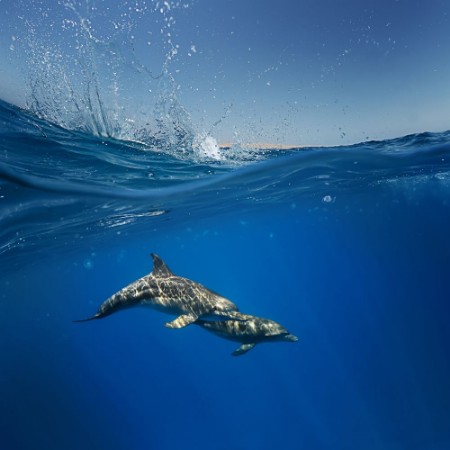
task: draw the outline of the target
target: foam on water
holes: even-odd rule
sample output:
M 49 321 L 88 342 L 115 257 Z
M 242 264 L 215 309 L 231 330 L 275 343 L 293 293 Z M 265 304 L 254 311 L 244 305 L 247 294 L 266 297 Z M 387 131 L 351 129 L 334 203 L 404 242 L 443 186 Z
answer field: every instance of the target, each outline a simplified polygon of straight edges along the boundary
M 219 161 L 221 160 L 225 160 L 225 156 L 221 151 L 217 142 L 212 136 L 206 135 L 205 133 L 196 136 L 193 143 L 193 147 L 197 152 L 197 153 L 200 158 L 210 159 Z

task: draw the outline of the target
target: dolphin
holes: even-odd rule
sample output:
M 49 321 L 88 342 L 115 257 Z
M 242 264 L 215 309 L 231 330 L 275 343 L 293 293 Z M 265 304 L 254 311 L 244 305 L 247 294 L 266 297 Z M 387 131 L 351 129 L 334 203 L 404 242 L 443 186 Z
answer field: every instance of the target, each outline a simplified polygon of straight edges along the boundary
M 246 314 L 236 313 L 235 319 L 226 320 L 208 321 L 199 318 L 195 323 L 206 330 L 226 339 L 243 343 L 231 354 L 235 356 L 243 355 L 259 343 L 270 342 L 294 342 L 299 341 L 297 337 L 289 333 L 289 331 L 276 322 L 272 320 Z
M 154 266 L 152 272 L 128 285 L 113 295 L 101 304 L 96 314 L 89 318 L 73 321 L 80 322 L 103 318 L 122 309 L 137 306 L 144 306 L 153 308 L 169 314 L 178 315 L 176 319 L 164 325 L 169 328 L 181 328 L 193 323 L 200 318 L 214 318 L 215 316 L 240 319 L 236 316 L 238 309 L 236 305 L 224 297 L 189 279 L 174 275 L 160 257 L 155 254 L 151 254 Z

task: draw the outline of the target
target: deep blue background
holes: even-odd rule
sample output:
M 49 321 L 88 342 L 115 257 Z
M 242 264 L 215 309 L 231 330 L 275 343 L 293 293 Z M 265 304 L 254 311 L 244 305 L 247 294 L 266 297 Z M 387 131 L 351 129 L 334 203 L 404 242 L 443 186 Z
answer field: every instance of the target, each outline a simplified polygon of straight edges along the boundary
M 358 194 L 336 197 L 335 203 L 325 204 L 303 200 L 246 213 L 235 213 L 176 224 L 163 233 L 140 232 L 131 238 L 119 237 L 108 247 L 85 241 L 74 254 L 52 253 L 43 261 L 23 260 L 23 270 L 1 279 L 0 328 L 0 425 L 1 447 L 7 449 L 234 449 L 445 449 L 450 447 L 450 405 L 449 316 L 450 210 L 444 191 L 434 190 L 427 184 L 413 186 L 412 182 L 404 188 L 377 187 Z M 238 359 L 229 355 L 237 344 L 220 339 L 194 326 L 172 331 L 162 326 L 169 316 L 147 309 L 127 310 L 99 321 L 74 325 L 71 321 L 91 314 L 106 297 L 152 269 L 149 252 L 159 253 L 174 272 L 198 281 L 235 301 L 243 311 L 277 320 L 300 338 L 298 343 L 261 345 Z
M 416 160 L 411 142 L 401 158 L 382 160 L 374 167 L 357 153 L 353 162 L 340 151 L 305 167 L 276 166 L 216 185 L 223 196 L 207 190 L 184 197 L 168 209 L 155 231 L 155 218 L 141 215 L 136 226 L 105 228 L 98 241 L 88 227 L 100 229 L 97 212 L 86 219 L 86 205 L 76 196 L 117 179 L 126 180 L 127 167 L 133 164 L 139 176 L 162 171 L 160 182 L 170 182 L 163 169 L 128 153 L 107 155 L 81 139 L 68 142 L 20 114 L 10 129 L 18 137 L 2 135 L 2 163 L 17 177 L 1 181 L 0 304 L 0 450 L 241 449 L 441 450 L 450 448 L 449 272 L 450 262 L 450 209 L 446 146 L 426 159 L 418 143 Z M 78 15 L 55 0 L 0 1 L 0 97 L 22 105 L 30 100 L 30 86 L 37 84 L 45 94 L 38 114 L 65 126 L 64 112 L 81 98 L 67 97 L 61 83 L 69 73 L 85 94 L 81 72 L 72 73 L 73 66 L 99 68 L 85 82 L 99 82 L 104 106 L 120 100 L 110 116 L 124 109 L 124 119 L 132 119 L 144 99 L 143 85 L 190 115 L 187 128 L 199 133 L 208 132 L 220 142 L 333 145 L 448 128 L 450 59 L 449 3 L 442 0 L 298 1 L 192 1 L 189 8 L 164 8 L 151 1 L 147 13 L 141 13 L 128 2 L 80 1 Z M 194 279 L 232 299 L 243 311 L 277 320 L 300 338 L 299 343 L 261 345 L 238 359 L 229 355 L 238 346 L 193 326 L 180 330 L 167 330 L 162 324 L 170 318 L 150 309 L 127 310 L 99 321 L 74 325 L 71 320 L 90 316 L 104 299 L 128 283 L 152 270 L 150 252 L 157 252 L 175 273 Z M 173 45 L 180 46 L 168 69 L 179 96 L 151 84 L 152 76 L 138 77 L 134 62 L 160 73 Z M 79 47 L 98 38 L 112 40 L 125 58 L 84 58 Z M 54 192 L 51 181 L 64 181 L 83 180 L 85 190 Z M 83 19 L 92 18 L 92 40 L 75 39 Z M 100 163 L 82 166 L 90 152 L 116 165 L 113 172 Z M 21 176 L 37 176 L 44 191 L 25 190 Z M 119 85 L 101 63 L 126 75 Z M 31 131 L 34 126 L 39 139 L 21 149 Z M 199 175 L 198 168 L 186 166 L 186 177 Z M 329 189 L 331 203 L 322 203 L 322 189 Z M 389 180 L 374 187 L 365 186 L 383 179 L 383 168 Z M 113 31 L 114 21 L 125 27 L 122 34 Z M 100 209 L 110 218 L 115 204 Z M 130 201 L 126 212 L 143 207 Z M 131 97 L 116 98 L 115 87 Z M 380 155 L 393 145 L 380 143 Z M 271 187 L 276 205 L 268 205 Z M 101 121 L 94 109 L 88 118 Z M 73 197 L 76 203 L 57 203 Z M 145 106 L 151 119 L 152 103 Z M 73 29 L 66 20 L 78 22 Z

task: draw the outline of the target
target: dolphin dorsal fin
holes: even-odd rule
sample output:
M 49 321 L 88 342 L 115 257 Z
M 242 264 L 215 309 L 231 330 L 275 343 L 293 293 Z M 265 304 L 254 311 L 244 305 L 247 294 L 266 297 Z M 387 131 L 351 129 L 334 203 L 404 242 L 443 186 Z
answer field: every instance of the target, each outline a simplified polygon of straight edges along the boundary
M 158 255 L 152 253 L 151 256 L 153 259 L 154 267 L 152 272 L 154 276 L 161 277 L 169 277 L 174 275 L 171 271 L 163 261 Z

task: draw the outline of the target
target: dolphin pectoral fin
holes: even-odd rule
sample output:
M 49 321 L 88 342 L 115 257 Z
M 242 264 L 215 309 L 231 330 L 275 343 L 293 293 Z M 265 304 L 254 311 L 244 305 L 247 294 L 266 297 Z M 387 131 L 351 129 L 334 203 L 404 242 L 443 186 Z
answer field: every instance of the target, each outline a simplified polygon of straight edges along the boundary
M 247 343 L 242 345 L 231 354 L 234 356 L 239 356 L 244 354 L 251 350 L 256 344 L 254 343 Z
M 78 323 L 85 322 L 97 319 L 99 319 L 103 316 L 102 315 L 101 313 L 97 313 L 93 316 L 88 318 L 83 319 L 73 320 L 74 323 Z
M 186 314 L 178 317 L 174 320 L 165 324 L 166 327 L 171 328 L 180 328 L 185 327 L 193 323 L 197 320 L 198 317 L 192 314 Z

